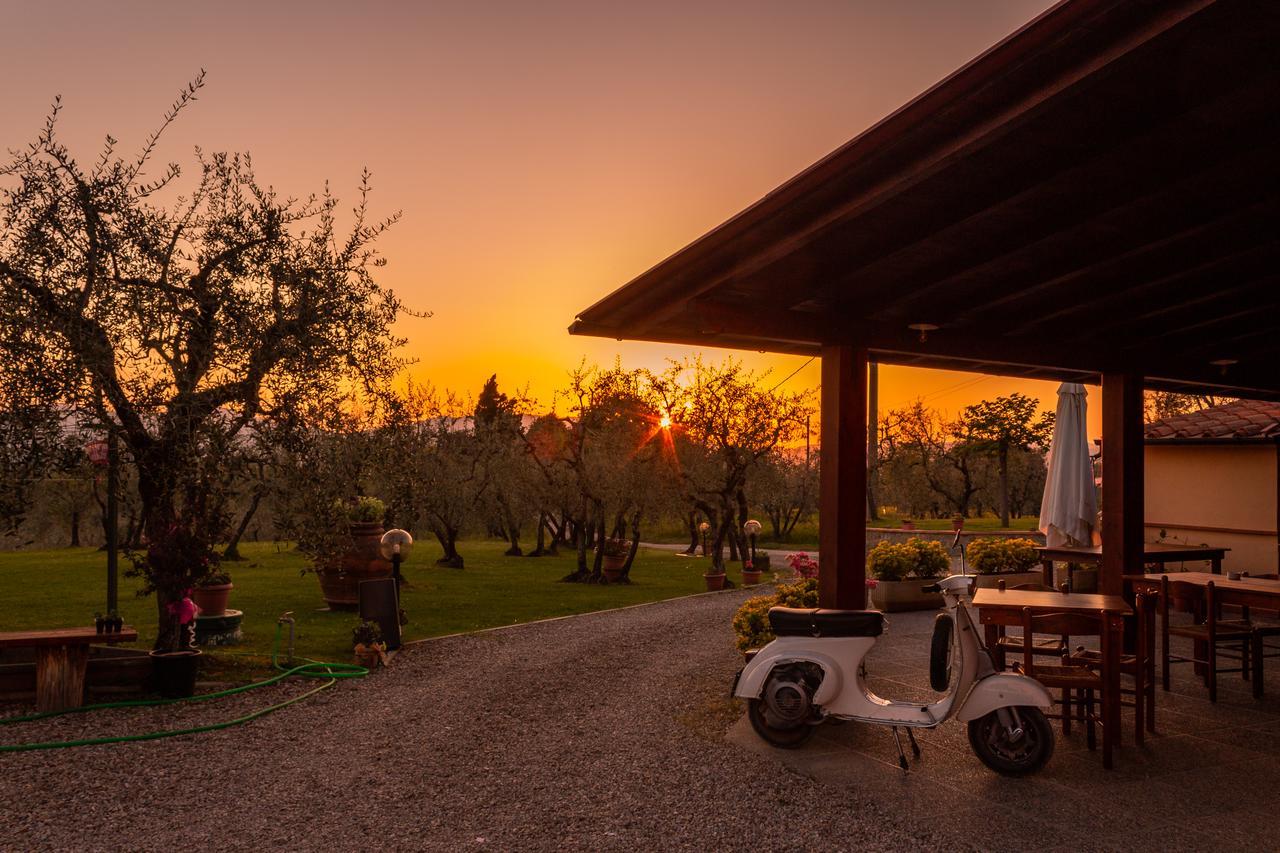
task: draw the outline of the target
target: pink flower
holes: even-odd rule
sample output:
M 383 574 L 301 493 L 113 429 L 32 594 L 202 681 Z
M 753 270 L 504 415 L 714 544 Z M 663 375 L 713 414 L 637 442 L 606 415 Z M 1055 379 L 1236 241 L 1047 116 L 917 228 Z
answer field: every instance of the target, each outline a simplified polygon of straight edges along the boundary
M 190 590 L 188 590 L 184 598 L 179 601 L 171 602 L 167 605 L 168 612 L 177 619 L 180 625 L 186 625 L 192 622 L 201 611 L 199 607 L 190 599 Z

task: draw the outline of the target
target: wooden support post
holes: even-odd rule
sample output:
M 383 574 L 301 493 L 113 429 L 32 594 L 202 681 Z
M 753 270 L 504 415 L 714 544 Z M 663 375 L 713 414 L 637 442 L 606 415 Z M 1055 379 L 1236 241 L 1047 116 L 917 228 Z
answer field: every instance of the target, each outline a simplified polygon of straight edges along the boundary
M 81 707 L 83 700 L 88 654 L 88 644 L 40 646 L 36 648 L 36 701 L 37 711 L 55 711 Z
M 1102 562 L 1098 590 L 1104 594 L 1119 595 L 1123 593 L 1123 574 L 1142 572 L 1144 548 L 1144 447 L 1142 375 L 1106 371 L 1103 375 L 1102 402 L 1103 437 L 1102 536 Z
M 819 555 L 819 604 L 825 608 L 864 609 L 866 605 L 865 567 L 867 459 L 867 349 L 844 345 L 826 345 L 822 347 L 821 381 Z

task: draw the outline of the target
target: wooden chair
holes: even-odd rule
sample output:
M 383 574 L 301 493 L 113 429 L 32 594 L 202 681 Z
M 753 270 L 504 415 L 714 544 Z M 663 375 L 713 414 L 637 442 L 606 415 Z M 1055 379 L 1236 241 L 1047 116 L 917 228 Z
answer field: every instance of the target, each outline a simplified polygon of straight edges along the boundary
M 1110 770 L 1116 733 L 1105 722 L 1110 716 L 1111 704 L 1120 698 L 1108 695 L 1101 668 L 1072 662 L 1065 656 L 1056 663 L 1037 663 L 1033 637 L 1037 633 L 1065 636 L 1099 636 L 1102 659 L 1106 659 L 1112 639 L 1108 630 L 1105 611 L 1033 614 L 1030 608 L 1023 608 L 1023 658 L 1014 666 L 1017 670 L 1041 683 L 1048 689 L 1061 689 L 1061 713 L 1047 715 L 1062 720 L 1063 734 L 1070 734 L 1073 694 L 1078 702 L 1086 728 L 1088 748 L 1092 750 L 1097 746 L 1096 727 L 1102 725 L 1103 765 Z
M 1263 662 L 1265 658 L 1280 657 L 1280 646 L 1265 642 L 1271 638 L 1280 637 L 1280 624 L 1262 624 L 1254 623 L 1251 636 L 1250 655 L 1252 666 L 1252 690 L 1254 699 L 1261 699 L 1264 694 L 1263 671 Z M 1244 571 L 1243 576 L 1256 579 L 1280 581 L 1280 574 L 1254 574 Z M 1249 610 L 1246 606 L 1241 610 L 1244 620 L 1251 621 Z
M 1070 652 L 1070 638 L 1066 636 L 1033 638 L 1033 653 L 1040 656 L 1061 659 Z M 996 647 L 999 668 L 1004 669 L 1004 661 L 1007 654 L 1017 655 L 1023 653 L 1024 645 L 1023 636 L 1008 636 L 1004 626 L 999 626 Z M 1038 583 L 1027 583 L 1011 587 L 1011 589 L 1021 591 L 1030 591 L 1053 592 L 1054 588 Z M 1000 580 L 997 585 L 999 590 L 1004 591 L 1006 588 L 1005 581 Z M 1064 593 L 1068 592 L 1065 583 L 1059 590 Z
M 1133 654 L 1122 653 L 1119 657 L 1119 668 L 1121 675 L 1126 675 L 1133 679 L 1133 689 L 1122 688 L 1120 702 L 1123 707 L 1133 707 L 1135 712 L 1135 742 L 1140 746 L 1144 744 L 1144 732 L 1155 733 L 1155 668 L 1154 639 L 1155 597 L 1138 594 L 1134 602 L 1137 624 L 1137 637 Z M 1070 663 L 1100 669 L 1103 658 L 1101 650 L 1089 650 L 1081 646 L 1070 657 Z M 1132 696 L 1131 702 L 1123 700 L 1125 695 Z
M 1170 684 L 1170 663 L 1189 663 L 1204 666 L 1204 678 L 1212 703 L 1217 701 L 1217 676 L 1219 672 L 1241 672 L 1244 679 L 1249 678 L 1249 659 L 1250 647 L 1253 642 L 1253 626 L 1246 620 L 1223 621 L 1217 617 L 1221 602 L 1213 581 L 1208 582 L 1203 588 L 1185 581 L 1171 581 L 1167 575 L 1161 578 L 1160 606 L 1162 647 L 1162 688 L 1168 692 Z M 1193 613 L 1193 623 L 1188 625 L 1169 625 L 1170 603 L 1182 605 Z M 1239 656 L 1223 654 L 1226 658 L 1241 661 L 1241 667 L 1227 669 L 1218 667 L 1219 647 L 1222 643 L 1239 647 Z M 1170 635 L 1191 639 L 1194 643 L 1191 657 L 1173 655 L 1169 648 Z M 1202 648 L 1205 657 L 1197 657 Z

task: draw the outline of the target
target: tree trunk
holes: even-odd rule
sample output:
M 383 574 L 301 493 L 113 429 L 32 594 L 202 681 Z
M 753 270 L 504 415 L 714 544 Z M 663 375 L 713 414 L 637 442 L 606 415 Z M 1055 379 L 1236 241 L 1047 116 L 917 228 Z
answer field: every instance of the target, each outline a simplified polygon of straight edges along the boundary
M 80 514 L 79 510 L 73 510 L 71 514 L 70 525 L 70 540 L 69 547 L 80 547 Z
M 603 576 L 602 570 L 606 532 L 603 507 L 597 507 L 596 513 L 597 519 L 597 546 L 595 552 L 591 576 L 588 582 L 598 583 Z
M 536 544 L 535 549 L 525 556 L 534 557 L 539 557 L 543 556 L 547 553 L 545 547 L 546 539 L 545 535 L 546 531 L 547 520 L 546 513 L 540 511 L 539 516 L 536 534 Z
M 573 519 L 575 550 L 576 548 L 576 565 L 575 570 L 561 579 L 562 582 L 584 582 L 589 576 L 587 565 L 587 542 L 589 531 L 594 526 L 594 521 L 588 517 L 588 506 L 584 499 L 581 518 Z M 566 527 L 570 521 L 566 518 Z
M 241 520 L 223 553 L 222 559 L 232 561 L 244 560 L 238 550 L 238 545 L 256 512 L 262 499 L 263 494 L 262 490 L 255 489 L 250 505 Z
M 464 569 L 464 559 L 457 550 L 456 545 L 458 531 L 451 526 L 443 523 L 431 525 L 432 531 L 442 548 L 443 554 L 441 558 L 436 561 L 436 565 L 452 568 Z
M 697 552 L 699 544 L 699 532 L 696 511 L 691 511 L 688 515 L 688 527 L 690 535 L 690 545 L 683 553 L 689 556 L 695 556 Z
M 630 583 L 629 574 L 635 558 L 638 552 L 640 540 L 640 526 L 641 512 L 638 510 L 633 513 L 631 520 L 631 542 L 627 557 L 623 567 L 621 571 L 620 582 Z
M 1009 513 L 1009 490 L 1008 467 L 1008 446 L 1002 442 L 999 447 L 999 469 L 1001 502 L 1000 507 L 1002 527 L 1008 528 L 1010 524 Z

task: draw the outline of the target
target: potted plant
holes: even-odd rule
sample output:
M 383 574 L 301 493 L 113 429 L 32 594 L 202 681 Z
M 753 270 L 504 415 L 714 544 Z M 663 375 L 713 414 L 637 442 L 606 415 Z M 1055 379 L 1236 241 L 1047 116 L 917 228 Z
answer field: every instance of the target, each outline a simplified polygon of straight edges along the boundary
M 707 592 L 724 590 L 726 576 L 723 570 L 717 571 L 713 568 L 703 575 Z
M 353 650 L 355 663 L 368 669 L 376 668 L 379 664 L 386 665 L 386 645 L 383 641 L 381 629 L 377 622 L 362 619 L 353 630 Z
M 951 563 L 949 554 L 941 543 L 913 536 L 905 542 L 880 541 L 869 553 L 867 559 L 868 576 L 877 582 L 872 590 L 871 600 L 876 608 L 888 612 L 935 609 L 943 604 L 941 593 L 926 593 L 921 590 L 924 581 L 941 576 L 949 570 Z
M 816 577 L 808 578 L 802 577 L 792 583 L 780 584 L 773 593 L 748 599 L 735 614 L 732 624 L 736 637 L 736 647 L 745 653 L 763 646 L 774 639 L 767 615 L 770 608 L 776 606 L 811 608 L 818 607 L 818 589 Z
M 178 625 L 171 648 L 151 650 L 150 654 L 155 685 L 161 696 L 168 698 L 188 698 L 194 693 L 201 652 L 194 644 L 195 619 L 200 610 L 191 598 L 189 589 L 181 600 L 167 604 L 170 615 L 174 617 Z
M 333 509 L 339 524 L 345 524 L 347 536 L 336 538 L 331 550 L 320 555 L 315 567 L 326 602 L 331 610 L 354 610 L 358 605 L 358 591 L 360 581 L 393 576 L 393 564 L 381 554 L 380 541 L 384 531 L 385 504 L 375 497 L 361 496 L 350 502 L 342 502 Z
M 225 616 L 229 595 L 233 587 L 230 575 L 225 572 L 218 571 L 207 575 L 199 580 L 192 592 L 192 599 L 200 610 L 201 614 L 205 616 Z
M 951 522 L 953 531 L 960 531 L 964 528 L 965 519 L 963 515 L 959 513 L 957 513 L 952 516 Z
M 975 580 L 975 588 L 995 588 L 1002 579 L 1009 588 L 1020 584 L 1042 582 L 1042 572 L 1038 566 L 1040 560 L 1035 541 L 1024 537 L 985 537 L 976 539 L 969 543 L 966 550 L 967 563 L 977 576 Z
M 915 523 L 913 519 L 904 516 L 901 521 L 901 529 L 911 531 L 916 529 Z
M 602 567 L 602 572 L 605 578 L 611 583 L 619 580 L 630 551 L 630 542 L 624 539 L 614 538 L 604 539 L 599 548 L 603 558 Z
M 743 562 L 742 577 L 743 585 L 755 585 L 760 583 L 761 579 L 761 572 L 754 564 L 752 560 L 749 558 Z

